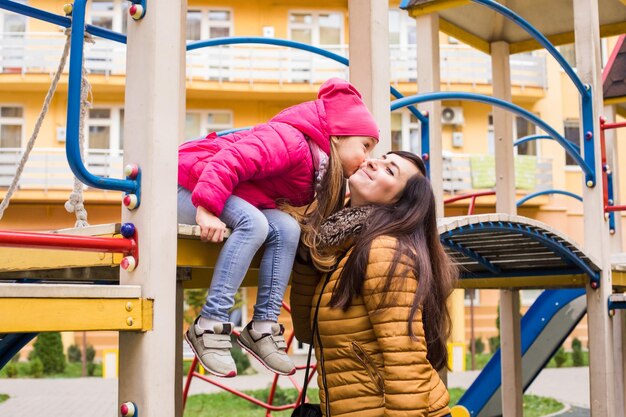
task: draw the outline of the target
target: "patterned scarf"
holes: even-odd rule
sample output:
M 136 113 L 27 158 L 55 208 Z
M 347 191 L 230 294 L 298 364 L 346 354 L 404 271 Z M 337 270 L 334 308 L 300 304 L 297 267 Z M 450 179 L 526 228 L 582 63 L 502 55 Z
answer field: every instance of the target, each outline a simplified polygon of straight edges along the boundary
M 316 241 L 318 249 L 322 251 L 346 251 L 353 245 L 354 241 L 367 226 L 369 216 L 375 206 L 362 206 L 360 207 L 347 207 L 330 216 L 322 222 Z

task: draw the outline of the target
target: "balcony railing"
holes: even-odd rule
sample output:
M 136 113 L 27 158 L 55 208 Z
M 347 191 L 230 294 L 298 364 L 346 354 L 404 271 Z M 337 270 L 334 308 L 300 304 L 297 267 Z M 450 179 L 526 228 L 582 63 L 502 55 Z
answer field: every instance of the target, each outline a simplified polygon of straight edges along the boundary
M 58 189 L 72 189 L 74 177 L 67 162 L 65 148 L 33 148 L 21 177 L 19 189 L 41 190 L 46 191 Z M 123 157 L 121 151 L 117 152 L 108 150 L 90 149 L 85 152 L 85 164 L 90 172 L 97 176 L 123 178 Z M 0 187 L 8 187 L 11 183 L 15 174 L 24 150 L 19 148 L 0 148 Z
M 34 148 L 20 180 L 20 189 L 48 190 L 73 188 L 73 175 L 67 162 L 64 148 Z M 475 158 L 482 158 L 468 154 L 446 153 L 443 162 L 444 191 L 455 192 L 489 187 L 491 181 L 495 182 L 495 163 L 489 159 L 476 162 Z M 540 191 L 552 188 L 552 161 L 546 158 L 532 157 L 524 157 L 527 159 L 516 161 L 519 188 L 524 188 L 528 191 Z M 99 176 L 123 178 L 123 157 L 121 151 L 90 149 L 85 154 L 85 164 L 91 172 Z M 0 148 L 0 187 L 8 187 L 14 176 L 24 149 L 12 148 Z
M 348 71 L 346 67 L 329 59 L 291 48 L 257 45 L 233 45 L 207 48 L 188 52 L 186 77 L 190 81 L 212 80 L 223 82 L 272 83 L 318 83 L 334 76 L 348 77 Z M 4 73 L 52 73 L 57 66 L 65 38 L 61 33 L 6 33 L 0 34 L 0 70 Z M 441 45 L 441 78 L 443 83 L 491 84 L 490 56 L 463 45 Z M 96 39 L 95 45 L 87 45 L 85 49 L 85 66 L 90 73 L 109 75 L 125 75 L 126 46 L 103 39 Z M 511 74 L 513 86 L 547 87 L 545 56 L 520 54 L 511 57 Z M 392 83 L 416 82 L 416 45 L 405 46 L 391 45 L 389 59 Z M 342 56 L 348 56 L 348 47 L 344 45 L 331 45 L 323 47 Z

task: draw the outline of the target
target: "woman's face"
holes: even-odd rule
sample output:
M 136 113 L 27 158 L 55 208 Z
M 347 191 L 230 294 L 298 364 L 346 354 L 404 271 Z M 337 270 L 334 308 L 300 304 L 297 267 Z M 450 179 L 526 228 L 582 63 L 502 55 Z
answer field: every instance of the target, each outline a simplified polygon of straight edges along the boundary
M 366 160 L 354 174 L 348 180 L 350 188 L 351 206 L 360 206 L 369 204 L 384 205 L 394 204 L 399 198 L 404 189 L 409 178 L 419 173 L 418 168 L 410 161 L 395 154 L 389 154 L 383 156 L 379 159 Z

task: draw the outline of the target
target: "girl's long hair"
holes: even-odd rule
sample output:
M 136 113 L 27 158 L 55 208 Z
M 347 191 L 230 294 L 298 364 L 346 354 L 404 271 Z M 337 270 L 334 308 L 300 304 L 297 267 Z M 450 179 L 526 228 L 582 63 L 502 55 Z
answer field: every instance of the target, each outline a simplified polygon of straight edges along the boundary
M 282 209 L 288 212 L 300 222 L 302 230 L 301 242 L 308 248 L 311 260 L 320 271 L 329 271 L 336 264 L 337 254 L 324 254 L 317 250 L 316 243 L 319 228 L 323 220 L 340 210 L 345 206 L 347 182 L 343 175 L 343 168 L 337 150 L 337 143 L 345 138 L 332 136 L 330 142 L 330 153 L 327 171 L 321 181 L 320 188 L 316 193 L 314 201 L 308 206 L 304 208 L 295 208 L 287 207 Z
M 375 207 L 368 220 L 368 226 L 356 240 L 352 251 L 343 268 L 331 298 L 331 306 L 348 310 L 354 297 L 362 294 L 363 282 L 368 264 L 371 242 L 378 237 L 385 235 L 397 238 L 397 247 L 382 290 L 381 308 L 392 305 L 394 300 L 386 299 L 390 289 L 402 283 L 393 276 L 403 276 L 411 270 L 419 282 L 414 297 L 408 320 L 408 330 L 411 337 L 415 338 L 413 323 L 419 310 L 421 312 L 428 352 L 426 357 L 437 371 L 447 365 L 447 342 L 451 329 L 451 322 L 447 301 L 455 286 L 458 274 L 457 268 L 452 264 L 440 242 L 436 219 L 436 208 L 434 194 L 422 160 L 413 153 L 401 151 L 390 152 L 414 163 L 421 172 L 409 179 L 401 196 L 395 204 Z M 411 265 L 407 265 L 407 256 Z

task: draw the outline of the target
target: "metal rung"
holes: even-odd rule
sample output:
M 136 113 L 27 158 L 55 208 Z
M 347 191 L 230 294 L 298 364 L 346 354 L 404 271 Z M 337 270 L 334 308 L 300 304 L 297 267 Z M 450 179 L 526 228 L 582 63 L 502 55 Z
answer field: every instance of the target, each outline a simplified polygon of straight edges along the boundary
M 608 301 L 608 310 L 626 309 L 626 294 L 622 293 L 620 294 L 613 294 L 609 296 Z

